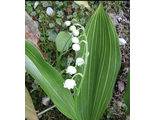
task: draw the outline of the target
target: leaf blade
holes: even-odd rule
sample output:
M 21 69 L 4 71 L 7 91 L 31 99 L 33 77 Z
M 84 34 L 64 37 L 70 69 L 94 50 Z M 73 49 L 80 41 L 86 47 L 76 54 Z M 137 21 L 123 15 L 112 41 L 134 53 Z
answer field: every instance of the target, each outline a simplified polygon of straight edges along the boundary
M 26 69 L 34 78 L 40 85 L 42 88 L 51 99 L 59 110 L 68 117 L 75 120 L 76 116 L 74 108 L 74 103 L 72 95 L 70 91 L 64 88 L 63 87 L 64 80 L 63 79 L 59 73 L 52 67 L 47 63 L 45 62 L 43 58 L 39 52 L 32 44 L 27 41 L 25 41 L 25 49 L 26 57 L 25 55 L 26 63 Z
M 90 54 L 89 54 L 86 73 L 84 82 L 82 86 L 81 91 L 78 98 L 78 107 L 80 115 L 82 120 L 99 120 L 102 115 L 108 104 L 111 99 L 116 79 L 117 76 L 120 68 L 121 63 L 120 52 L 118 37 L 115 29 L 113 25 L 113 24 L 104 10 L 102 5 L 101 3 L 99 7 L 91 18 L 85 29 L 88 40 L 88 49 Z M 81 49 L 79 53 L 77 54 L 83 54 L 85 49 L 84 45 L 81 45 Z M 78 68 L 78 72 L 83 72 L 83 68 Z

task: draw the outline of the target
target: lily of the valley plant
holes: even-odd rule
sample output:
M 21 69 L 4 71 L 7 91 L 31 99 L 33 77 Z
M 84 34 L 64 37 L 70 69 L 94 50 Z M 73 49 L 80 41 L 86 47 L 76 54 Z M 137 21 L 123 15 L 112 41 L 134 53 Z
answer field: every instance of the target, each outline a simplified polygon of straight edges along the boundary
M 25 49 L 25 59 L 26 63 L 25 64 L 27 72 L 29 72 L 50 98 L 60 112 L 69 118 L 73 120 L 100 120 L 112 97 L 113 92 L 115 83 L 117 78 L 121 63 L 120 51 L 119 40 L 114 26 L 106 12 L 105 12 L 101 3 L 98 8 L 92 16 L 87 24 L 85 28 L 76 20 L 66 21 L 65 24 L 67 27 L 67 31 L 71 31 L 73 36 L 70 40 L 71 43 L 69 47 L 73 49 L 76 55 L 75 58 L 75 64 L 70 65 L 66 69 L 65 74 L 68 74 L 70 77 L 64 80 L 59 72 L 53 67 L 46 62 L 40 53 L 32 44 L 27 41 L 24 43 L 26 44 Z M 50 11 L 53 11 L 49 9 L 47 11 L 47 15 L 51 15 Z M 81 28 L 82 32 L 79 32 Z

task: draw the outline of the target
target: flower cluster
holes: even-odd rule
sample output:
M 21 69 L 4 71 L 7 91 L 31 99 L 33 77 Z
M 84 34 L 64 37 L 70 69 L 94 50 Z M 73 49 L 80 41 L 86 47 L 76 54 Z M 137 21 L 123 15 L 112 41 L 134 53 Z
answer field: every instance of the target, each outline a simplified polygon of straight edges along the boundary
M 79 67 L 83 66 L 85 62 L 83 58 L 79 57 L 76 59 L 76 61 L 75 66 L 68 66 L 67 70 L 66 68 L 66 73 L 71 74 L 69 75 L 74 75 L 71 79 L 67 79 L 64 83 L 64 88 L 66 88 L 70 90 L 70 89 L 74 89 L 75 86 L 76 88 L 76 83 L 74 79 L 73 79 L 76 75 L 80 75 L 82 77 L 84 76 L 80 73 L 77 73 L 77 71 L 76 66 L 80 66 Z M 73 23 L 71 21 L 67 21 L 64 23 L 66 27 L 69 27 L 69 31 L 73 32 L 72 33 L 72 40 L 73 46 L 72 44 L 72 49 L 77 52 L 78 51 L 80 50 L 80 43 L 83 42 L 86 44 L 87 44 L 87 40 L 86 42 L 85 40 L 79 41 L 78 35 L 79 37 L 80 32 L 79 34 L 79 29 L 77 29 L 75 25 L 81 26 L 82 28 L 80 29 L 84 30 L 84 27 L 79 24 L 70 25 Z

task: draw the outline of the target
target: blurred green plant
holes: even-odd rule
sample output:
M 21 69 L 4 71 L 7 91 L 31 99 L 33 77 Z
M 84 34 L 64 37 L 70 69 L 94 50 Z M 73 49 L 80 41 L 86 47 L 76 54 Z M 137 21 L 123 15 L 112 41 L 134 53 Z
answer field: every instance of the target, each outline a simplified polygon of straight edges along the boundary
M 62 17 L 64 15 L 63 11 L 58 11 L 57 14 L 58 17 Z
M 43 1 L 42 4 L 43 7 L 48 7 L 48 2 L 47 1 Z
M 62 25 L 63 21 L 61 18 L 57 18 L 56 21 L 56 22 L 58 25 Z
M 73 2 L 72 4 L 72 8 L 77 9 L 79 8 L 79 6 Z

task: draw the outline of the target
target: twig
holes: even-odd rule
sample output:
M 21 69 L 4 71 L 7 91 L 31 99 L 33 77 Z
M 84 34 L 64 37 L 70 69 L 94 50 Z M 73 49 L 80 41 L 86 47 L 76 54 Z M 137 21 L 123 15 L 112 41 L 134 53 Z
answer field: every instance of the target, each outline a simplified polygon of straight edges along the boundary
M 48 111 L 56 107 L 56 105 L 54 105 L 50 107 L 39 113 L 38 112 L 38 116 L 43 114 Z M 74 94 L 75 93 L 71 94 L 74 95 Z
M 57 106 L 54 105 L 50 107 L 39 113 L 38 112 L 38 116 L 43 114 L 51 109 L 55 108 Z

